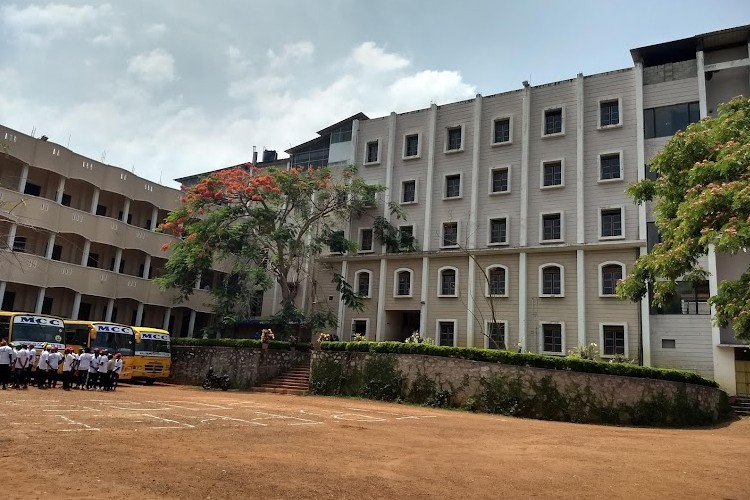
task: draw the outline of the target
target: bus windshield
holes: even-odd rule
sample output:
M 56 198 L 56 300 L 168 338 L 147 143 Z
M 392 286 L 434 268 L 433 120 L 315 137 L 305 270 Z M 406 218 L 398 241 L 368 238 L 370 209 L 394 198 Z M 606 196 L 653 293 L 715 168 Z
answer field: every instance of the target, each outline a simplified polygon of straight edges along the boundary
M 170 352 L 170 342 L 165 340 L 149 339 L 142 338 L 140 342 L 136 346 L 136 355 L 157 356 L 169 356 Z
M 64 347 L 64 331 L 62 321 L 57 319 L 37 318 L 41 321 L 25 321 L 29 319 L 35 320 L 35 317 L 30 316 L 14 317 L 11 333 L 11 342 L 16 343 L 34 343 L 36 347 L 41 347 L 43 343 L 56 344 Z
M 97 335 L 91 342 L 91 349 L 103 349 L 112 354 L 116 353 L 120 353 L 124 355 L 134 355 L 134 336 L 131 334 L 127 334 L 116 332 L 105 332 L 99 331 Z

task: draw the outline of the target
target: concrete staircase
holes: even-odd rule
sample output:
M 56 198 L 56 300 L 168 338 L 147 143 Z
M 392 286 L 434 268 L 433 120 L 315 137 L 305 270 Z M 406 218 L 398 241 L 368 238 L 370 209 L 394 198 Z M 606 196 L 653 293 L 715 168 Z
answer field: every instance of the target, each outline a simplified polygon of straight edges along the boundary
M 750 416 L 750 396 L 737 396 L 735 401 L 731 405 L 734 411 L 738 416 L 742 417 L 746 417 Z
M 254 389 L 254 391 L 280 394 L 303 395 L 307 394 L 309 386 L 310 369 L 310 365 L 309 361 L 305 361 L 276 377 L 262 384 Z

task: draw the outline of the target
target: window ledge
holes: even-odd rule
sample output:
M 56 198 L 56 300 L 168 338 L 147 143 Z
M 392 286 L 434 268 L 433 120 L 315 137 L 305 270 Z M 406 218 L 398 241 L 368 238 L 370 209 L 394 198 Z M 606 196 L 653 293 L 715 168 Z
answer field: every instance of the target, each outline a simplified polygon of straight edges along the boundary
M 539 298 L 563 298 L 566 296 L 563 294 L 541 294 L 540 293 Z
M 554 239 L 544 240 L 544 239 L 540 241 L 540 244 L 559 244 L 564 243 L 564 239 Z
M 402 160 L 406 161 L 410 160 L 414 160 L 422 158 L 421 157 L 421 155 L 414 155 L 412 156 L 402 156 Z
M 488 194 L 491 196 L 504 195 L 512 193 L 511 192 L 511 190 L 509 189 L 505 191 L 501 191 L 491 192 Z
M 403 205 L 415 205 L 419 203 L 416 201 L 411 201 L 405 202 L 403 201 L 398 204 Z
M 552 185 L 544 186 L 540 186 L 540 190 L 547 190 L 560 189 L 565 187 L 565 184 L 563 183 L 561 184 Z
M 485 297 L 488 298 L 508 298 L 508 293 L 500 295 L 498 294 L 485 294 Z
M 488 242 L 487 246 L 491 247 L 500 246 L 509 246 L 509 242 L 505 241 L 507 242 Z
M 604 184 L 615 183 L 624 181 L 625 180 L 621 177 L 617 178 L 607 179 L 600 179 L 596 182 L 599 184 Z
M 623 126 L 622 122 L 618 122 L 620 123 L 609 125 L 603 125 L 605 126 L 599 125 L 596 130 L 603 130 L 601 131 L 622 128 Z
M 440 298 L 458 298 L 458 295 L 456 294 L 452 295 L 438 294 L 437 297 Z
M 463 198 L 462 194 L 458 196 L 446 197 L 445 196 L 441 199 L 445 200 L 443 201 L 459 200 Z
M 365 162 L 364 161 L 363 166 L 370 166 L 379 165 L 380 163 L 379 159 L 378 161 L 370 162 Z
M 440 245 L 439 249 L 458 249 L 461 247 L 458 245 L 451 245 L 447 246 L 443 245 Z
M 413 298 L 413 295 L 411 294 L 409 295 L 394 295 L 393 297 L 397 299 L 406 299 Z
M 565 131 L 551 134 L 544 134 L 540 137 L 543 139 L 545 139 L 561 137 L 565 136 Z
M 541 354 L 552 356 L 565 356 L 565 354 L 561 352 L 544 351 L 540 351 L 540 355 Z
M 499 147 L 511 145 L 513 144 L 513 141 L 512 140 L 508 140 L 510 141 L 496 142 L 491 143 L 491 147 L 496 148 L 494 147 Z
M 453 149 L 447 150 L 449 149 L 444 150 L 444 153 L 447 154 L 452 154 L 464 152 L 464 148 L 462 147 L 457 149 Z
M 361 254 L 370 254 L 374 253 L 374 250 L 372 249 L 368 250 L 360 250 L 356 253 Z
M 624 235 L 617 235 L 615 236 L 600 236 L 598 239 L 601 241 L 620 240 L 626 239 Z
M 600 298 L 609 299 L 621 299 L 616 295 L 618 294 L 602 294 L 600 291 L 599 296 Z

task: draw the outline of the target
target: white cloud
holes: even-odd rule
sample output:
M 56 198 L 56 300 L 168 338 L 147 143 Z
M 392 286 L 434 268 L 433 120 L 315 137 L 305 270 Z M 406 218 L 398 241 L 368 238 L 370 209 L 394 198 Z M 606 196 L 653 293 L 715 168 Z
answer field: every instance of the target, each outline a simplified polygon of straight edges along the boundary
M 378 46 L 373 42 L 369 41 L 361 44 L 353 50 L 352 55 L 354 60 L 365 69 L 376 72 L 386 72 L 405 68 L 410 65 L 410 61 L 400 55 L 386 52 L 384 48 Z
M 128 64 L 128 73 L 133 75 L 140 80 L 147 83 L 162 83 L 174 81 L 176 79 L 175 70 L 175 62 L 173 56 L 168 52 L 163 49 L 158 48 L 146 53 L 139 54 L 131 59 Z
M 460 73 L 453 71 L 444 71 L 426 70 L 396 80 L 389 86 L 386 93 L 394 110 L 404 110 L 429 106 L 431 102 L 443 103 L 472 97 L 476 95 L 476 88 L 464 82 Z
M 92 43 L 98 45 L 107 46 L 126 45 L 130 42 L 123 27 L 114 25 L 109 32 L 99 34 L 91 38 Z
M 287 44 L 283 46 L 281 51 L 278 55 L 273 49 L 268 49 L 267 56 L 273 66 L 282 66 L 289 63 L 296 63 L 311 59 L 314 52 L 314 43 L 305 40 Z
M 145 26 L 144 30 L 147 35 L 155 38 L 160 37 L 167 33 L 168 30 L 167 26 L 161 23 L 157 23 L 155 24 L 149 24 Z
M 14 4 L 0 8 L 0 18 L 21 40 L 33 43 L 44 43 L 68 33 L 77 30 L 87 30 L 93 27 L 101 27 L 106 28 L 111 23 L 114 12 L 109 4 L 97 6 L 86 5 L 78 6 L 52 3 L 44 6 L 33 5 L 25 7 L 20 7 Z

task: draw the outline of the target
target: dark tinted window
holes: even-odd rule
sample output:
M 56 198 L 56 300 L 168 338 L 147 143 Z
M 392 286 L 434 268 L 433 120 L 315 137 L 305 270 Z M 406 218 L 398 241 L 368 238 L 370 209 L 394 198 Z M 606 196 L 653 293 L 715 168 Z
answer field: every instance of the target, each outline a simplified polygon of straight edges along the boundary
M 699 102 L 692 102 L 647 109 L 644 112 L 644 133 L 646 139 L 661 137 L 667 137 L 687 128 L 687 126 L 700 120 Z

